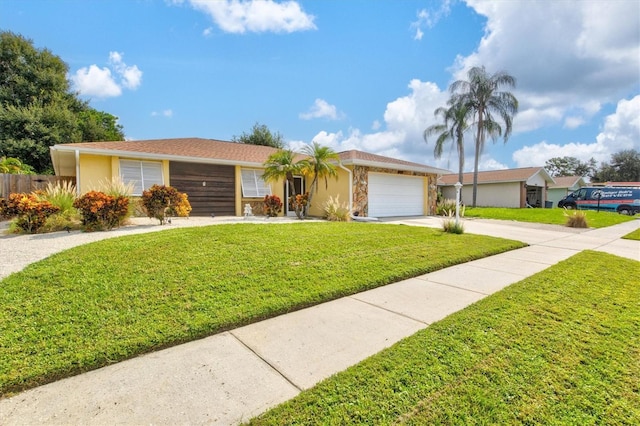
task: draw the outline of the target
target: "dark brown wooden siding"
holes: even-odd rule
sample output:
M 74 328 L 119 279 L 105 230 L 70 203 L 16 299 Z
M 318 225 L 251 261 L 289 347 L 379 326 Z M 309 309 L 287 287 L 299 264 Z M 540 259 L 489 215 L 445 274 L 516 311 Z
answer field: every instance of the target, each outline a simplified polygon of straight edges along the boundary
M 181 192 L 187 193 L 192 209 L 191 216 L 209 216 L 213 214 L 221 216 L 235 215 L 235 168 L 231 166 L 176 162 L 170 162 L 170 179 L 171 185 Z

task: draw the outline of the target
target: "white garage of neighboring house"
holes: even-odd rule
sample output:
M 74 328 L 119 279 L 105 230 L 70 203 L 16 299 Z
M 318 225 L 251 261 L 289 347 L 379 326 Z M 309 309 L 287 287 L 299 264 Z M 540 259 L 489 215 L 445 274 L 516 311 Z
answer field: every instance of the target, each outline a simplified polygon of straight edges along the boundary
M 493 207 L 524 208 L 528 206 L 535 207 L 551 207 L 546 203 L 548 186 L 556 182 L 543 167 L 529 167 L 521 168 L 478 172 L 478 183 L 476 201 L 476 206 Z M 438 186 L 444 198 L 455 199 L 456 190 L 454 185 L 458 180 L 458 173 L 443 175 L 438 181 Z M 464 173 L 461 194 L 462 202 L 467 205 L 472 205 L 473 173 Z

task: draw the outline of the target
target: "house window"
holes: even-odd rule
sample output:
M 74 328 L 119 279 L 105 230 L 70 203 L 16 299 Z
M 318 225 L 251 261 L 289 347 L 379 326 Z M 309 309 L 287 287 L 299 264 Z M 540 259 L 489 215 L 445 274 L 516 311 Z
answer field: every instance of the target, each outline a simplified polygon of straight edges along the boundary
M 120 160 L 120 175 L 124 183 L 133 183 L 134 187 L 132 195 L 141 196 L 143 191 L 149 188 L 155 184 L 162 185 L 164 184 L 162 168 L 162 163 L 160 162 L 125 160 Z
M 271 188 L 262 178 L 263 171 L 254 169 L 241 169 L 242 191 L 243 197 L 252 198 L 264 197 L 271 194 Z

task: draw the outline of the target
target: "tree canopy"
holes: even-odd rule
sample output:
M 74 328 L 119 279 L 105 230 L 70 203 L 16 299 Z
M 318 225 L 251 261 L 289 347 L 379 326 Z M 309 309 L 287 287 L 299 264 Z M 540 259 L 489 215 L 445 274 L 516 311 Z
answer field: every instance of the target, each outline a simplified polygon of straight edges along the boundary
M 467 74 L 469 80 L 458 80 L 451 84 L 449 89 L 452 96 L 449 103 L 464 105 L 472 115 L 477 131 L 475 138 L 475 150 L 472 201 L 472 206 L 476 207 L 478 170 L 479 158 L 483 150 L 487 135 L 495 141 L 500 135 L 506 143 L 512 131 L 512 120 L 518 109 L 518 99 L 510 92 L 500 90 L 504 87 L 509 88 L 515 88 L 516 79 L 508 73 L 502 71 L 492 74 L 488 74 L 484 66 L 482 67 L 472 67 Z M 496 118 L 500 119 L 504 127 L 500 123 Z
M 552 177 L 575 176 L 580 176 L 584 177 L 588 176 L 592 176 L 596 169 L 596 161 L 592 158 L 587 162 L 581 162 L 578 158 L 567 156 L 562 157 L 553 157 L 545 162 L 545 169 L 549 172 Z
M 68 67 L 62 60 L 47 49 L 35 48 L 32 41 L 14 33 L 3 31 L 0 35 L 0 156 L 17 158 L 23 163 L 32 167 L 36 172 L 43 173 L 51 172 L 52 168 L 49 149 L 53 144 L 94 141 L 124 140 L 123 127 L 117 123 L 117 116 L 90 108 L 87 102 L 80 100 L 77 93 L 73 92 L 67 79 Z
M 595 182 L 605 182 L 609 181 L 620 182 L 640 182 L 640 152 L 633 149 L 620 151 L 611 156 L 611 163 L 603 162 L 598 170 L 593 174 L 592 179 Z
M 428 127 L 423 133 L 423 137 L 426 143 L 429 137 L 433 135 L 437 135 L 434 147 L 434 157 L 437 159 L 441 157 L 444 145 L 448 139 L 455 143 L 458 153 L 458 181 L 463 184 L 464 154 L 464 134 L 470 127 L 469 120 L 471 117 L 471 112 L 463 103 L 454 103 L 451 98 L 448 102 L 448 108 L 440 107 L 435 110 L 433 115 L 442 117 L 442 122 Z
M 244 132 L 239 136 L 233 136 L 232 141 L 238 143 L 250 144 L 254 145 L 269 146 L 280 149 L 284 149 L 285 145 L 283 136 L 278 132 L 272 133 L 267 126 L 256 122 L 252 128 L 251 134 Z

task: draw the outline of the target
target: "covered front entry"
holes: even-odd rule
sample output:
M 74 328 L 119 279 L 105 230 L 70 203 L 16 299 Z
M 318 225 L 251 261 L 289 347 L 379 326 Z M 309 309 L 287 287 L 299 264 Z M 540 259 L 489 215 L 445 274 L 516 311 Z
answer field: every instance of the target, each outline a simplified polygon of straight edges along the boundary
M 235 216 L 235 170 L 234 166 L 177 162 L 170 162 L 170 184 L 179 191 L 187 194 L 192 208 L 191 216 L 209 216 L 213 214 L 217 216 Z
M 291 204 L 290 194 L 289 181 L 285 180 L 284 188 L 284 192 L 286 200 L 284 204 L 285 214 L 287 216 L 295 216 L 295 211 Z M 305 186 L 304 177 L 300 176 L 294 176 L 294 194 L 304 194 L 305 190 Z
M 425 191 L 424 186 L 424 178 L 419 176 L 412 176 L 370 172 L 368 175 L 368 216 L 373 217 L 410 216 L 417 216 L 424 215 L 424 208 L 425 202 L 424 195 Z

